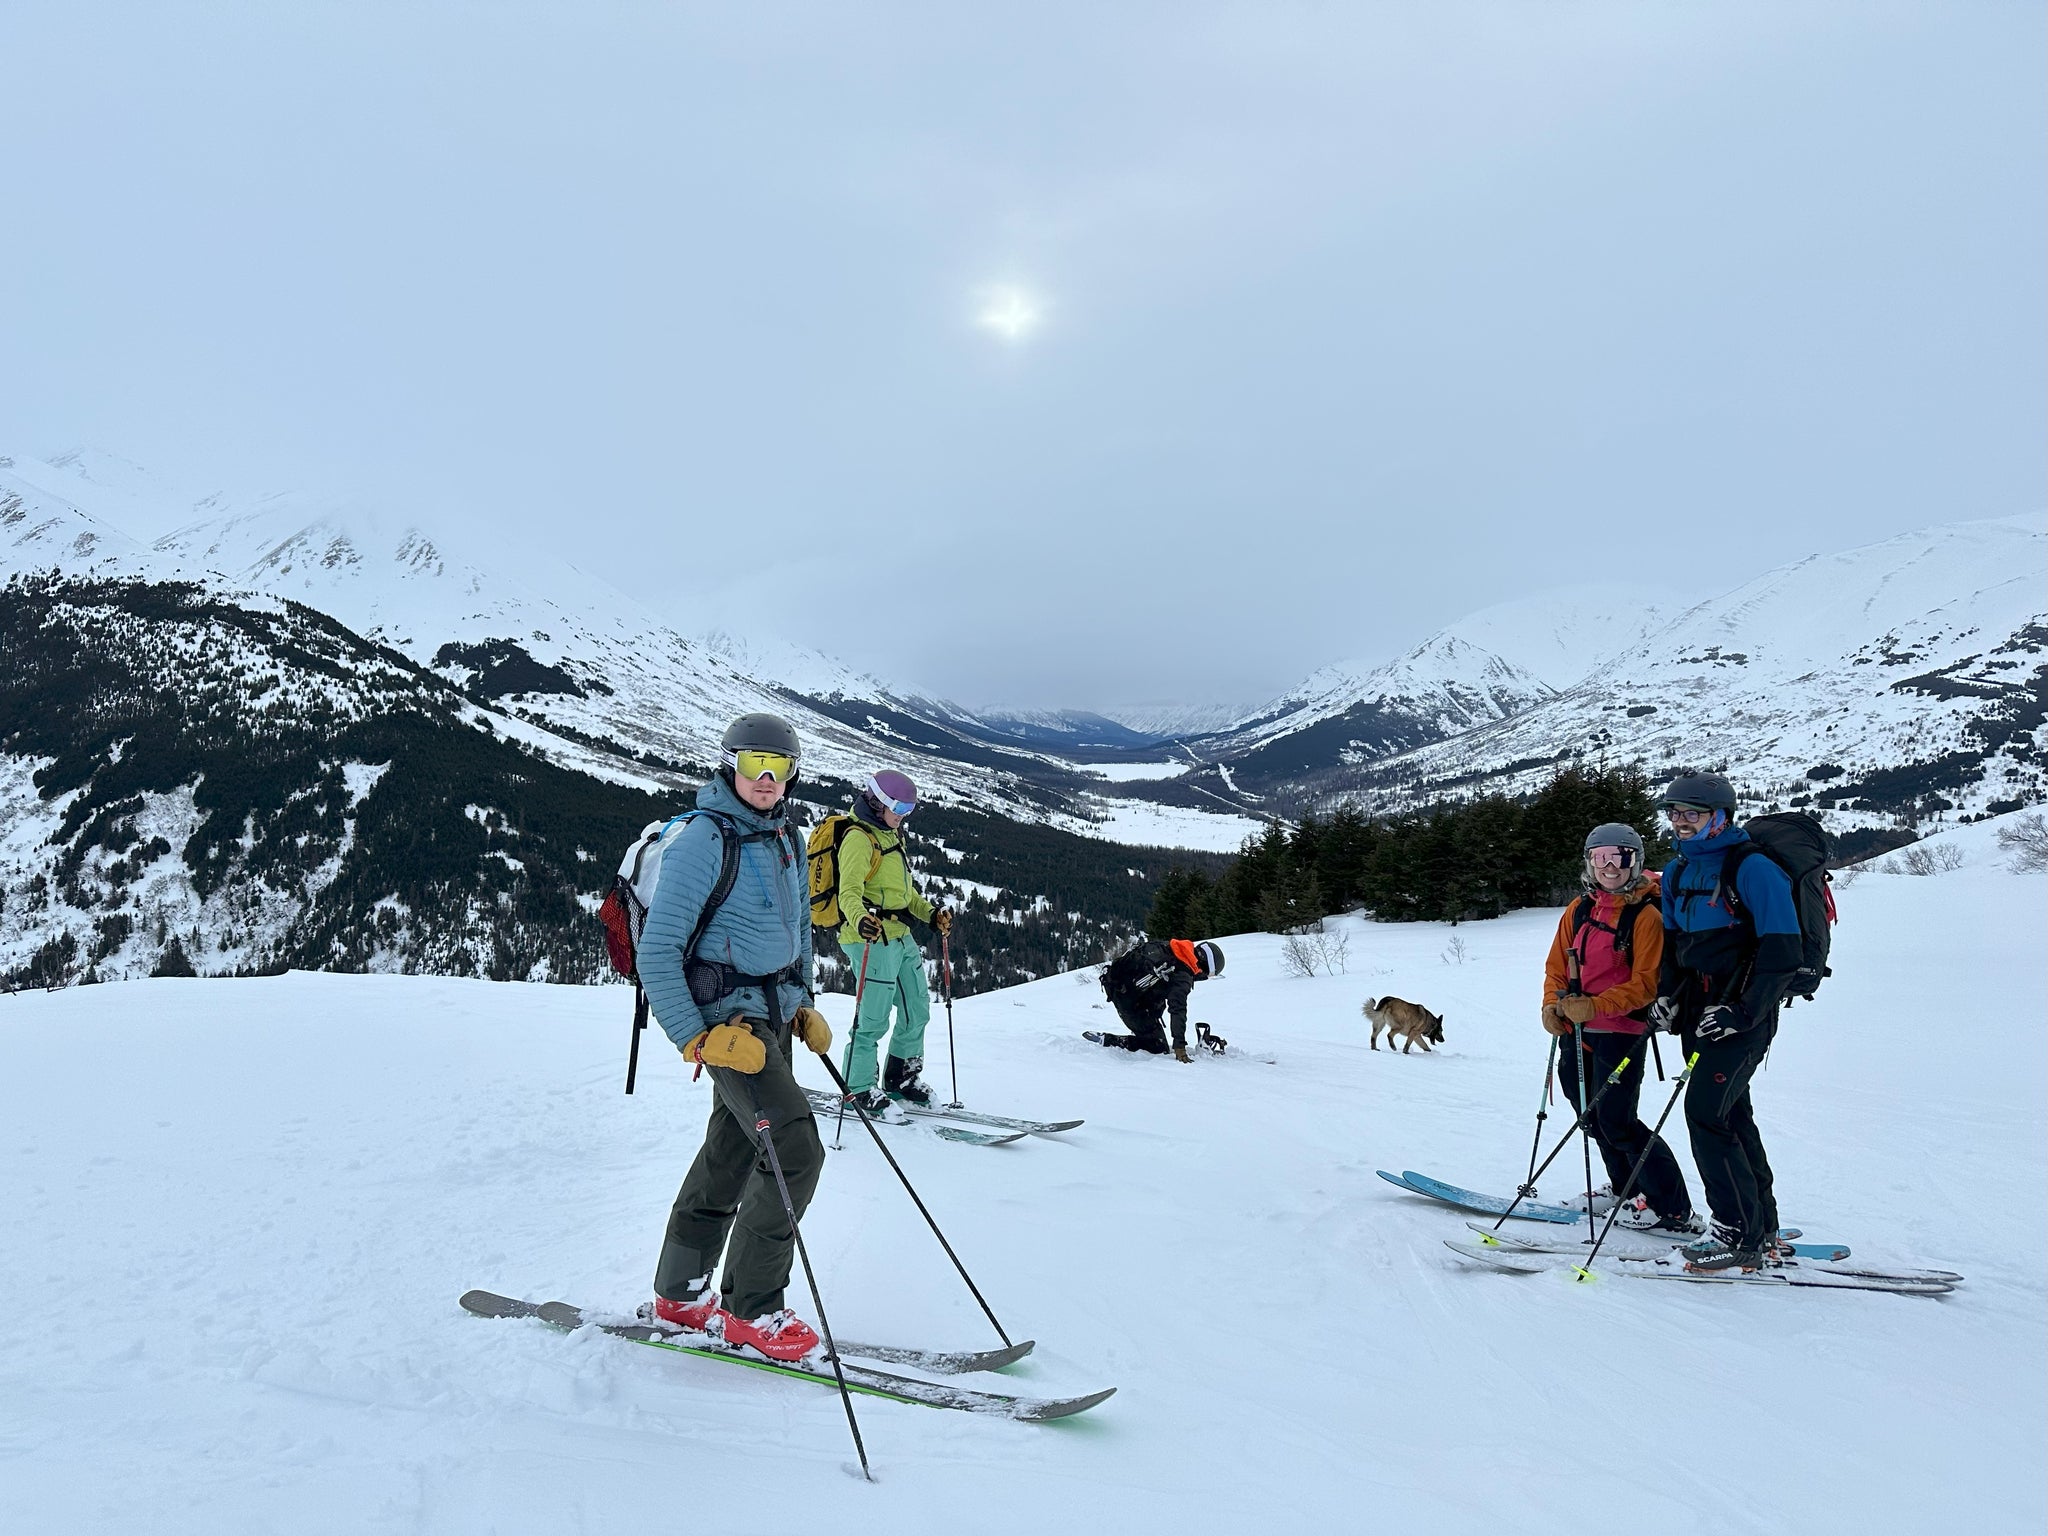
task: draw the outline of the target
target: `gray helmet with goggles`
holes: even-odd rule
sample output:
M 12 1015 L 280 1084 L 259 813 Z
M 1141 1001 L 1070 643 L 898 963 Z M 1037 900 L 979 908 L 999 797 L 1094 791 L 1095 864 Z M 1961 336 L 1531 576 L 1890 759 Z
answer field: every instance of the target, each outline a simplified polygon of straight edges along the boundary
M 1659 800 L 1662 807 L 1678 806 L 1709 810 L 1720 809 L 1732 816 L 1736 808 L 1736 795 L 1730 780 L 1719 772 L 1676 775 Z
M 756 712 L 740 716 L 726 729 L 721 742 L 721 766 L 729 776 L 753 778 L 772 777 L 785 784 L 794 783 L 800 756 L 799 740 L 796 731 L 787 721 L 772 713 Z

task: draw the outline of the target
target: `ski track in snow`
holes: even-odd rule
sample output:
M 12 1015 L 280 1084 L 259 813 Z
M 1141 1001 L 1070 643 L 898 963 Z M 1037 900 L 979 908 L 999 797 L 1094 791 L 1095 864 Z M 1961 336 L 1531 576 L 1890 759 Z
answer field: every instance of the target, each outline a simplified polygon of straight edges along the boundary
M 2004 873 L 1977 828 L 1969 866 L 1929 878 L 1869 874 L 1844 890 L 1833 981 L 1788 1016 L 1756 1094 L 1788 1221 L 1855 1246 L 1857 1260 L 1946 1264 L 1970 1277 L 1950 1298 L 1761 1292 L 1508 1276 L 1466 1268 L 1443 1248 L 1464 1217 L 1386 1186 L 1372 1171 L 1412 1167 L 1484 1189 L 1509 1190 L 1524 1168 L 1545 1041 L 1532 1019 L 1552 911 L 1460 926 L 1469 958 L 1448 966 L 1442 926 L 1353 924 L 1349 976 L 1287 980 L 1275 937 L 1229 939 L 1227 976 L 1195 992 L 1195 1016 L 1274 1062 L 1113 1056 L 1075 1038 L 1112 1020 L 1091 980 L 1063 976 L 957 1005 L 962 1091 L 990 1111 L 1088 1117 L 1080 1131 L 994 1150 L 948 1145 L 907 1127 L 884 1132 L 1001 1317 L 1039 1350 L 990 1385 L 1039 1394 L 1119 1386 L 1118 1397 L 1078 1421 L 1038 1427 L 856 1400 L 880 1487 L 861 1487 L 834 1394 L 597 1336 L 467 1317 L 455 1300 L 469 1286 L 622 1311 L 645 1296 L 668 1202 L 697 1144 L 709 1097 L 650 1031 L 636 1096 L 621 1094 L 628 992 L 395 977 L 140 982 L 0 998 L 0 1283 L 0 1526 L 19 1532 L 602 1532 L 718 1523 L 745 1530 L 1245 1532 L 1284 1516 L 1310 1530 L 2039 1531 L 2048 1325 L 2036 1222 L 2043 1200 L 2045 878 Z M 954 1347 L 995 1339 L 866 1136 L 849 1126 L 806 1227 L 834 1325 L 849 1336 Z M 1435 1055 L 1370 1052 L 1359 1001 L 1388 992 L 1441 1009 L 1448 1039 Z M 943 1011 L 930 1034 L 930 1075 L 946 1084 Z M 1544 1183 L 1559 1198 L 1578 1175 L 1568 1153 Z

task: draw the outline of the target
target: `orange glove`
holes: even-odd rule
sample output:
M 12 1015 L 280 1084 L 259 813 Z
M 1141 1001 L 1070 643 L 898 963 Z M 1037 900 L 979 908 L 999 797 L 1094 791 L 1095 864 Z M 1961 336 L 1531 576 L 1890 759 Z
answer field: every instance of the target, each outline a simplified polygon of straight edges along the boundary
M 1559 1011 L 1556 1003 L 1545 1004 L 1541 1014 L 1542 1026 L 1547 1033 L 1560 1038 L 1570 1033 L 1570 1025 Z
M 1597 1013 L 1597 1006 L 1594 998 L 1583 996 L 1569 996 L 1560 1000 L 1556 1006 L 1559 1013 L 1571 1024 L 1583 1025 L 1591 1021 Z

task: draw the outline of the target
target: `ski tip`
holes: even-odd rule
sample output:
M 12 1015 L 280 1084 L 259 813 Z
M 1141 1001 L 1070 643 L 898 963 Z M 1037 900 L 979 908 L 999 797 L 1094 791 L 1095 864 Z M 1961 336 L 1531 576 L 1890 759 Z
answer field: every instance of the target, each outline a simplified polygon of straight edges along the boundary
M 1036 1400 L 1021 1404 L 1012 1417 L 1029 1422 L 1047 1422 L 1073 1416 L 1093 1408 L 1115 1395 L 1117 1388 L 1111 1387 L 1078 1397 L 1048 1400 Z
M 534 1309 L 531 1304 L 479 1289 L 474 1289 L 462 1294 L 458 1303 L 462 1309 L 474 1315 L 496 1318 L 532 1315 Z

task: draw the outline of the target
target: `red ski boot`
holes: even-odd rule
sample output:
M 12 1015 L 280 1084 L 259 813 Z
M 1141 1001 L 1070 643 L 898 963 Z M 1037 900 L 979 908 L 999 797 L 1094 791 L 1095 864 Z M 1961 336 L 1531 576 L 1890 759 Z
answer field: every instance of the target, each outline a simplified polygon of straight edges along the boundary
M 750 1346 L 769 1358 L 780 1361 L 795 1361 L 810 1353 L 819 1343 L 818 1333 L 787 1308 L 748 1322 L 728 1313 L 721 1314 L 722 1336 L 728 1344 Z
M 657 1296 L 653 1305 L 653 1316 L 658 1321 L 695 1332 L 709 1332 L 712 1319 L 720 1311 L 718 1293 L 708 1289 L 696 1299 L 687 1303 Z

